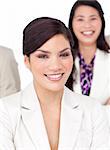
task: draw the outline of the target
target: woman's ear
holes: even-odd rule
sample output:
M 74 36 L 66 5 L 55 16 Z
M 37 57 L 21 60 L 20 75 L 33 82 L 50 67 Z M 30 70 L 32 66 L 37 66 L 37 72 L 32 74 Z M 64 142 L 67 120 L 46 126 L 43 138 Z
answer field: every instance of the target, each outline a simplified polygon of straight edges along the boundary
M 24 63 L 26 67 L 30 70 L 30 61 L 28 56 L 26 55 L 24 55 Z

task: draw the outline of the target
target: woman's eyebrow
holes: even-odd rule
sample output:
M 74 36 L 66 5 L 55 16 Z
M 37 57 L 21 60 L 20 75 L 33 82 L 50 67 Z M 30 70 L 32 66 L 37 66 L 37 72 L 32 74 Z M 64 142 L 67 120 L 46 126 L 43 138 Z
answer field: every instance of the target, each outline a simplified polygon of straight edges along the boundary
M 45 50 L 40 49 L 36 50 L 44 53 L 50 53 L 50 52 L 46 50 Z
M 82 15 L 79 15 L 75 16 L 75 18 L 82 18 L 86 17 Z M 89 16 L 87 17 L 98 17 L 98 15 L 96 14 L 94 14 Z
M 98 17 L 98 15 L 96 14 L 92 15 L 89 17 Z
M 71 50 L 70 47 L 68 47 L 60 51 L 60 53 L 64 52 L 68 50 Z
M 81 18 L 79 17 L 83 18 L 85 16 L 81 15 L 78 15 L 74 16 L 74 18 L 79 18 L 77 17 Z
M 45 54 L 50 54 L 51 52 L 47 50 L 38 49 L 37 52 L 39 51 L 40 52 L 47 53 Z M 68 47 L 63 49 L 58 53 L 66 52 L 64 51 L 70 50 L 70 47 Z

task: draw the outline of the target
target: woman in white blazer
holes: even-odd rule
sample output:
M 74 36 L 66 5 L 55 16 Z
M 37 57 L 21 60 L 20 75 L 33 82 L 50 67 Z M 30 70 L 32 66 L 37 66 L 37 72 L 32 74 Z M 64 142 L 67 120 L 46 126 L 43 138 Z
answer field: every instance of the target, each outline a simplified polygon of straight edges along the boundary
M 32 73 L 33 77 L 33 83 L 32 83 L 22 91 L 16 94 L 4 98 L 0 100 L 0 150 L 109 150 L 108 145 L 109 132 L 106 119 L 100 104 L 96 103 L 88 97 L 79 95 L 74 93 L 70 90 L 72 87 L 72 82 L 70 82 L 72 78 L 73 70 L 74 53 L 72 49 L 73 45 L 73 40 L 70 32 L 68 28 L 60 21 L 54 18 L 42 17 L 43 18 L 38 18 L 29 23 L 25 28 L 23 34 L 23 48 L 24 60 L 26 65 Z M 66 86 L 70 85 L 70 89 L 64 86 L 66 83 Z
M 101 6 L 98 1 L 94 0 L 88 1 L 83 1 L 77 0 L 74 4 L 71 10 L 70 14 L 69 23 L 69 27 L 72 33 L 74 40 L 75 40 L 74 49 L 76 53 L 75 63 L 77 72 L 76 71 L 75 81 L 73 85 L 74 91 L 77 93 L 87 95 L 92 97 L 97 100 L 102 104 L 109 104 L 110 102 L 110 57 L 109 48 L 110 48 L 105 39 L 104 33 L 105 27 L 105 23 L 104 14 L 102 9 Z

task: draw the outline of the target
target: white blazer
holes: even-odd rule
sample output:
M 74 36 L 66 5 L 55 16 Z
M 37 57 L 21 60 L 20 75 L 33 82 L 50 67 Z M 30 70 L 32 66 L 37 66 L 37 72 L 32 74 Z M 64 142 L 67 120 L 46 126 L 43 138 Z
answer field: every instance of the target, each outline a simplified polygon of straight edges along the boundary
M 50 150 L 49 142 L 47 136 L 46 130 L 45 128 L 43 119 L 39 102 L 34 89 L 33 84 L 31 84 L 23 91 L 0 100 L 0 150 Z M 104 118 L 104 114 L 101 105 L 94 102 L 88 97 L 79 95 L 74 93 L 65 87 L 64 93 L 62 101 L 61 112 L 61 122 L 60 126 L 59 145 L 58 150 L 109 150 L 108 145 L 108 133 L 109 133 L 106 120 Z
M 90 93 L 90 96 L 95 99 L 100 100 L 98 101 L 102 104 L 104 104 L 106 101 L 110 96 L 110 54 L 106 54 L 98 49 L 97 48 L 95 62 L 94 67 L 93 78 L 92 85 Z M 77 57 L 75 61 L 76 68 L 78 72 L 77 77 L 76 84 L 74 84 L 74 91 L 77 93 L 81 94 L 82 92 L 81 93 L 80 78 L 80 73 L 79 58 Z
M 12 50 L 6 47 L 0 46 L 0 98 L 6 96 L 10 95 L 19 91 L 20 91 L 20 78 L 18 69 L 18 65 L 16 61 Z

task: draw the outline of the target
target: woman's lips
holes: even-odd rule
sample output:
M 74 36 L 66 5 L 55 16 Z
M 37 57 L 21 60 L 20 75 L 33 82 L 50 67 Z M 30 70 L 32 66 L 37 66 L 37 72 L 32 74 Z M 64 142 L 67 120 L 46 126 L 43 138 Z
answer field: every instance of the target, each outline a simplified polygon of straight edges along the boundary
M 57 74 L 45 74 L 45 75 L 49 80 L 53 81 L 57 81 L 61 79 L 64 73 L 61 73 Z
M 84 31 L 80 33 L 84 34 L 82 35 L 88 36 L 93 34 L 95 32 L 93 31 Z

